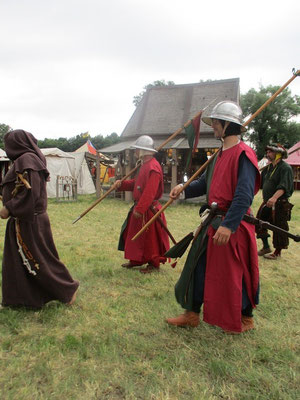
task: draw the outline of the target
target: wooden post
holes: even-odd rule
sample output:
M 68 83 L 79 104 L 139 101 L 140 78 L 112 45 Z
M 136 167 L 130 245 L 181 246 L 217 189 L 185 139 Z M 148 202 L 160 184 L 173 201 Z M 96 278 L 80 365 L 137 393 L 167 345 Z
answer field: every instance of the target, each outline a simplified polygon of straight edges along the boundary
M 177 155 L 177 151 L 176 149 L 172 149 L 172 159 L 171 176 L 171 191 L 177 184 L 177 169 L 178 164 Z
M 58 175 L 56 178 L 56 200 L 58 203 L 59 199 L 59 181 L 60 177 Z
M 125 152 L 125 175 L 127 175 L 133 167 L 131 164 L 130 149 L 126 149 Z M 132 200 L 132 192 L 126 191 L 125 192 L 125 201 L 127 202 L 131 202 Z
M 96 159 L 96 197 L 99 198 L 100 198 L 101 194 L 100 175 L 100 157 L 99 152 L 97 152 Z

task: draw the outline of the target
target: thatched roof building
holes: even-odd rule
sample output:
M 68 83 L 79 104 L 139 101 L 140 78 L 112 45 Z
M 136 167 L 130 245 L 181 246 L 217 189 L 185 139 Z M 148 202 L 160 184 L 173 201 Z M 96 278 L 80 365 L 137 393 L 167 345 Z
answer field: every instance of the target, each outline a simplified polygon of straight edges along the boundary
M 211 105 L 206 109 L 205 114 L 209 114 L 216 103 L 225 100 L 239 102 L 240 95 L 239 78 L 220 80 L 189 84 L 185 84 L 170 86 L 153 87 L 148 89 L 129 120 L 121 135 L 121 142 L 100 150 L 102 153 L 118 155 L 120 160 L 120 175 L 128 173 L 134 162 L 130 148 L 137 138 L 142 135 L 148 135 L 152 137 L 156 148 L 162 144 L 166 139 L 185 124 L 188 120 L 192 118 L 209 104 Z M 165 177 L 165 192 L 169 191 L 171 186 L 182 179 L 183 166 L 189 147 L 184 131 L 162 148 L 166 152 L 162 162 Z M 203 163 L 206 156 L 220 146 L 220 142 L 214 138 L 213 131 L 211 127 L 201 122 L 200 131 L 200 137 L 198 145 L 199 153 L 193 158 L 193 169 L 197 168 Z

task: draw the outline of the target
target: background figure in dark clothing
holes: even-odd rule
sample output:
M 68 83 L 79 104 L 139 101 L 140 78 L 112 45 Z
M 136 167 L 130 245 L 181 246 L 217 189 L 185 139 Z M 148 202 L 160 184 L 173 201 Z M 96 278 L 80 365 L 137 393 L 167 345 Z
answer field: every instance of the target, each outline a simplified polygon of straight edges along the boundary
M 293 172 L 291 166 L 284 162 L 282 158 L 287 158 L 287 152 L 285 148 L 278 144 L 270 144 L 266 149 L 266 156 L 271 163 L 263 169 L 261 176 L 261 185 L 263 197 L 263 202 L 258 210 L 257 217 L 265 221 L 267 221 L 285 230 L 289 230 L 288 222 L 291 218 L 291 210 L 293 206 L 287 199 L 293 194 Z M 263 244 L 263 248 L 258 251 L 258 255 L 270 259 L 277 260 L 281 255 L 281 250 L 288 248 L 289 241 L 288 236 L 277 232 L 273 232 L 273 245 L 275 249 L 274 253 L 270 254 L 271 250 L 268 240 L 269 234 L 267 230 L 256 227 L 257 238 L 262 239 Z
M 40 308 L 46 303 L 52 300 L 58 300 L 64 303 L 74 304 L 79 283 L 73 279 L 64 264 L 60 260 L 53 239 L 47 211 L 47 200 L 46 185 L 49 175 L 46 165 L 46 160 L 37 145 L 37 141 L 32 134 L 21 130 L 16 130 L 7 133 L 4 138 L 5 148 L 8 157 L 14 162 L 3 181 L 3 206 L 0 212 L 0 217 L 4 219 L 9 218 L 6 229 L 2 270 L 2 306 L 26 306 L 36 308 Z

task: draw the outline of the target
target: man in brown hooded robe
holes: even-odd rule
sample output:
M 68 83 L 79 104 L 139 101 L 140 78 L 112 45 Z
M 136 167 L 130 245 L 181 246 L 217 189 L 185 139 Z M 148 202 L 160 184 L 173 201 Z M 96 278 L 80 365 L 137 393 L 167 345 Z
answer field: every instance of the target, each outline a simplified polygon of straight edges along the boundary
M 60 260 L 54 243 L 47 211 L 47 200 L 46 185 L 49 175 L 46 165 L 46 159 L 37 145 L 37 141 L 32 134 L 21 130 L 14 130 L 6 134 L 4 138 L 5 148 L 7 155 L 14 163 L 7 173 L 2 183 L 3 207 L 0 211 L 0 217 L 4 219 L 8 218 L 5 237 L 2 271 L 2 306 L 24 306 L 36 308 L 40 308 L 46 303 L 52 300 L 58 300 L 67 304 L 74 304 L 79 283 L 73 279 L 65 266 Z

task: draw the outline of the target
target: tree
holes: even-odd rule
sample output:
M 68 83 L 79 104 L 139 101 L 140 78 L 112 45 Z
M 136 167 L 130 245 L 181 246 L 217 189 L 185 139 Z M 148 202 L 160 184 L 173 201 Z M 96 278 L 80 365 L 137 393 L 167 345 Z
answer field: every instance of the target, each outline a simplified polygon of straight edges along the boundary
M 80 133 L 82 134 L 74 136 L 69 139 L 65 138 L 54 139 L 50 139 L 46 138 L 43 140 L 38 141 L 38 146 L 41 148 L 47 148 L 56 147 L 63 151 L 69 152 L 73 152 L 84 144 L 89 138 L 96 149 L 100 149 L 111 145 L 116 143 L 120 141 L 120 137 L 114 132 L 104 138 L 103 135 L 98 135 L 94 137 L 91 137 L 85 133 Z
M 114 132 L 109 135 L 105 137 L 104 137 L 101 135 L 99 135 L 91 139 L 92 142 L 94 146 L 98 149 L 99 149 L 110 146 L 119 142 L 120 142 L 121 138 L 117 135 L 118 134 Z
M 7 132 L 11 130 L 11 129 L 8 125 L 4 124 L 0 124 L 0 148 L 4 148 L 4 137 Z
M 288 149 L 300 140 L 300 124 L 292 119 L 300 114 L 300 96 L 292 96 L 290 90 L 287 88 L 279 94 L 248 126 L 248 130 L 244 135 L 245 139 L 251 142 L 257 153 L 258 159 L 262 158 L 265 152 L 266 145 L 273 143 L 279 143 Z M 259 92 L 252 88 L 245 94 L 241 96 L 241 105 L 245 118 L 251 115 L 263 105 L 280 87 L 271 85 L 266 87 L 260 86 Z
M 172 81 L 167 81 L 167 82 L 164 80 L 157 80 L 143 87 L 144 90 L 140 92 L 137 96 L 134 96 L 133 100 L 133 104 L 136 106 L 138 106 L 147 90 L 153 87 L 172 86 L 173 86 L 176 84 Z

